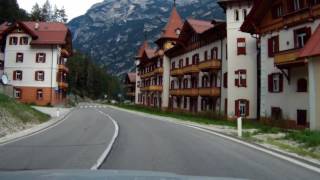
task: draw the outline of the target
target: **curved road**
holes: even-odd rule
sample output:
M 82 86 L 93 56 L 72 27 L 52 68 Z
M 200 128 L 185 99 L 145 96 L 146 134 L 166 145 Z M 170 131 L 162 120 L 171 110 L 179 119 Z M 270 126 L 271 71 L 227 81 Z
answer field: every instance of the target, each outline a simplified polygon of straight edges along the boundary
M 0 147 L 0 169 L 14 170 L 19 169 L 89 169 L 95 164 L 108 145 L 114 133 L 114 127 L 110 119 L 97 111 L 99 110 L 111 116 L 119 125 L 120 129 L 119 134 L 110 153 L 102 165 L 100 169 L 133 170 L 142 170 L 168 172 L 186 175 L 206 176 L 231 177 L 254 179 L 282 179 L 309 179 L 320 179 L 320 174 L 248 147 L 196 129 L 150 118 L 109 108 L 99 108 L 89 107 L 75 110 L 67 119 L 60 124 L 42 133 Z

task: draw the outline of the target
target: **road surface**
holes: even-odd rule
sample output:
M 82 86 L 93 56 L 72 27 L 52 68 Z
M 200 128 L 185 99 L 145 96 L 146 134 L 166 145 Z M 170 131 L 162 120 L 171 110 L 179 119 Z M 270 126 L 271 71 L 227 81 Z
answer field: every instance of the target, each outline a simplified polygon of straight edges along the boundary
M 109 115 L 118 123 L 120 130 L 117 138 L 110 153 L 103 163 L 100 169 L 133 170 L 140 170 L 168 172 L 186 175 L 223 177 L 232 177 L 254 179 L 291 179 L 320 179 L 320 174 L 262 152 L 214 135 L 188 127 L 137 115 L 109 108 L 100 108 L 88 107 L 76 110 L 61 124 L 44 132 L 16 142 L 0 147 L 0 169 L 81 169 L 90 168 L 98 159 L 108 145 L 114 132 L 114 126 L 109 118 L 98 112 L 99 110 Z

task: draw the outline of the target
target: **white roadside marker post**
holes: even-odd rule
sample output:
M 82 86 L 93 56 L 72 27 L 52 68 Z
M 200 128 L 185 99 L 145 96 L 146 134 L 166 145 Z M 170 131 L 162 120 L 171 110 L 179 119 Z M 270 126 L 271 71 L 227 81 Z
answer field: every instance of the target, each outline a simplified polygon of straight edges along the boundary
M 56 115 L 58 118 L 60 116 L 60 112 L 59 108 L 57 108 Z
M 238 137 L 242 137 L 242 117 L 239 117 L 237 120 L 238 136 Z

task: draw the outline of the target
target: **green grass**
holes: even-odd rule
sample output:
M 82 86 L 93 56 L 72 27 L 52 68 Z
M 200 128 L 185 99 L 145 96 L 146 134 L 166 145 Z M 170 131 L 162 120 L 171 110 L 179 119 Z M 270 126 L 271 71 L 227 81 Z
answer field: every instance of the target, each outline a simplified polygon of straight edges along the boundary
M 316 131 L 304 130 L 302 131 L 293 131 L 288 133 L 285 138 L 288 139 L 296 141 L 300 143 L 302 143 L 308 147 L 311 147 L 320 146 L 320 131 Z
M 195 114 L 183 112 L 179 112 L 161 111 L 163 110 L 148 107 L 133 105 L 129 105 L 119 104 L 115 106 L 122 108 L 130 110 L 138 111 L 150 114 L 167 117 L 175 118 L 180 120 L 194 122 L 202 124 L 228 126 L 236 128 L 237 126 L 237 122 L 235 121 L 231 121 L 225 120 L 223 116 L 218 114 L 212 113 L 201 113 Z M 243 128 L 246 129 L 258 129 L 258 132 L 265 133 L 276 133 L 280 131 L 281 130 L 280 128 L 276 128 L 264 125 L 258 122 L 250 121 L 245 121 L 243 124 Z
M 31 122 L 29 121 L 36 122 L 40 122 L 40 123 L 48 121 L 50 117 L 47 115 L 38 111 L 31 107 L 31 105 L 22 104 L 11 98 L 2 94 L 0 94 L 0 108 L 8 112 L 12 117 L 17 119 L 24 123 Z
M 320 153 L 318 152 L 313 152 L 306 149 L 302 147 L 297 147 L 291 146 L 287 144 L 282 143 L 278 141 L 270 139 L 268 139 L 267 142 L 269 144 L 271 144 L 289 152 L 290 152 L 303 156 L 308 156 L 312 158 L 319 159 L 320 159 Z

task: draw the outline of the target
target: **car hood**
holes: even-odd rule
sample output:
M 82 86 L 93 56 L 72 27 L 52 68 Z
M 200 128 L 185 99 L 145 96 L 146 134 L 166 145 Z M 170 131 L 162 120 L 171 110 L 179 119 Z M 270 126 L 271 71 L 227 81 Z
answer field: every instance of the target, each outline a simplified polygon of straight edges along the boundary
M 90 170 L 37 170 L 35 171 L 12 171 L 0 172 L 0 179 L 3 180 L 36 180 L 79 180 L 85 180 L 89 179 L 100 180 L 156 180 L 239 180 L 241 179 L 215 177 L 203 177 L 189 176 L 179 175 L 168 173 L 155 172 L 141 171 L 129 171 L 107 170 L 98 170 L 94 171 Z

